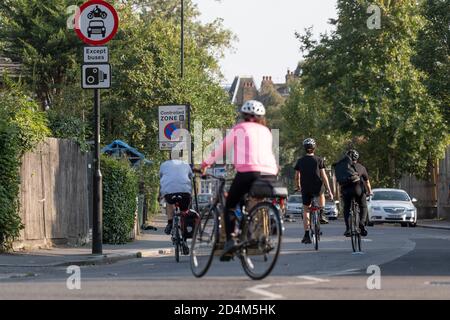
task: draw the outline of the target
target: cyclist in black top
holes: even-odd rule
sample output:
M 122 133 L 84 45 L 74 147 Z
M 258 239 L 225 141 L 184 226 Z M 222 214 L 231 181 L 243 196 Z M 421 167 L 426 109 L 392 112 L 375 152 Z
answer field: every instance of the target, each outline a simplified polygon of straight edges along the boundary
M 354 166 L 360 177 L 360 181 L 343 186 L 341 188 L 342 195 L 344 203 L 344 214 L 346 230 L 343 236 L 350 237 L 351 233 L 350 232 L 349 219 L 352 199 L 354 198 L 358 204 L 360 209 L 360 230 L 361 236 L 367 236 L 367 231 L 365 228 L 365 222 L 367 218 L 367 213 L 368 213 L 366 197 L 372 194 L 371 186 L 366 168 L 362 164 L 358 163 L 359 155 L 357 151 L 352 149 L 347 152 L 347 156 L 351 158 Z
M 304 207 L 303 214 L 303 219 L 305 234 L 302 243 L 311 243 L 311 239 L 309 233 L 309 226 L 310 222 L 309 215 L 309 209 L 314 197 L 319 197 L 320 217 L 321 223 L 328 223 L 324 215 L 323 208 L 325 204 L 324 184 L 328 191 L 331 199 L 333 199 L 333 196 L 325 170 L 325 164 L 323 159 L 314 154 L 316 146 L 315 139 L 309 138 L 302 142 L 306 152 L 306 155 L 298 160 L 295 166 L 296 173 L 295 180 L 297 190 L 301 192 Z

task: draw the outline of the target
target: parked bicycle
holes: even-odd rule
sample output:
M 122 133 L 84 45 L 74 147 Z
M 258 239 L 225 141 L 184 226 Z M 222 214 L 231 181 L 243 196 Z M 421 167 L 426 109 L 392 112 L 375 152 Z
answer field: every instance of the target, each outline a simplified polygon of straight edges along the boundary
M 233 255 L 240 259 L 243 269 L 250 278 L 257 280 L 265 278 L 271 272 L 275 265 L 280 251 L 282 232 L 282 223 L 278 209 L 267 199 L 285 196 L 287 191 L 274 188 L 270 195 L 265 192 L 259 192 L 255 182 L 249 195 L 251 199 L 261 200 L 247 211 L 248 204 L 241 208 L 242 215 L 236 219 L 236 231 L 238 239 L 238 248 Z M 225 205 L 225 185 L 226 179 L 209 174 L 205 176 L 219 181 L 219 185 L 214 202 L 209 209 L 202 214 L 200 221 L 195 227 L 192 243 L 190 261 L 192 273 L 197 277 L 204 277 L 210 266 L 214 255 L 219 255 L 225 241 L 222 231 L 222 216 Z

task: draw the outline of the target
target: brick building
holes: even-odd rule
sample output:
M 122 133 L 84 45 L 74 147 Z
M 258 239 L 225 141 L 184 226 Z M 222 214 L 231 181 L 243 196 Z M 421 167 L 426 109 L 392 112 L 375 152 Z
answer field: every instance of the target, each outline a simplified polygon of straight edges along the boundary
M 271 76 L 264 76 L 261 83 L 259 90 L 257 89 L 255 79 L 251 76 L 236 76 L 228 92 L 229 93 L 231 102 L 237 106 L 242 106 L 245 101 L 254 99 L 259 100 L 264 93 L 272 89 L 275 89 L 281 97 L 285 98 L 289 96 L 289 83 L 293 80 L 299 77 L 301 70 L 298 66 L 294 72 L 289 70 L 287 72 L 284 83 L 274 83 Z

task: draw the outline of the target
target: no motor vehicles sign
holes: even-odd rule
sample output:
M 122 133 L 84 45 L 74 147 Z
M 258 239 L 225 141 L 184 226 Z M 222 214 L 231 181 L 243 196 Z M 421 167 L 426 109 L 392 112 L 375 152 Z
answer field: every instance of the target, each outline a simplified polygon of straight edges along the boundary
M 102 45 L 110 41 L 115 35 L 117 33 L 119 22 L 118 16 L 116 10 L 107 2 L 100 0 L 92 0 L 83 4 L 75 18 L 75 30 L 79 38 L 86 43 L 92 45 Z

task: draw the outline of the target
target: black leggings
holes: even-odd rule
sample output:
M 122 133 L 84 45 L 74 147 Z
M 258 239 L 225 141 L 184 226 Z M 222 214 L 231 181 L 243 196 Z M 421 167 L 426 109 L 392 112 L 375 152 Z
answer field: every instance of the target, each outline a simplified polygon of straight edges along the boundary
M 359 206 L 360 222 L 360 226 L 364 226 L 367 216 L 367 212 L 368 214 L 366 195 L 361 188 L 360 184 L 356 184 L 342 189 L 342 194 L 344 202 L 344 216 L 346 227 L 349 228 L 349 219 L 351 207 L 351 202 L 353 198 Z
M 262 176 L 261 172 L 238 172 L 235 177 L 229 190 L 226 200 L 225 208 L 224 213 L 224 217 L 226 236 L 227 240 L 231 240 L 231 234 L 234 230 L 235 222 L 235 210 L 237 206 L 242 200 L 245 195 L 249 192 L 253 182 Z

